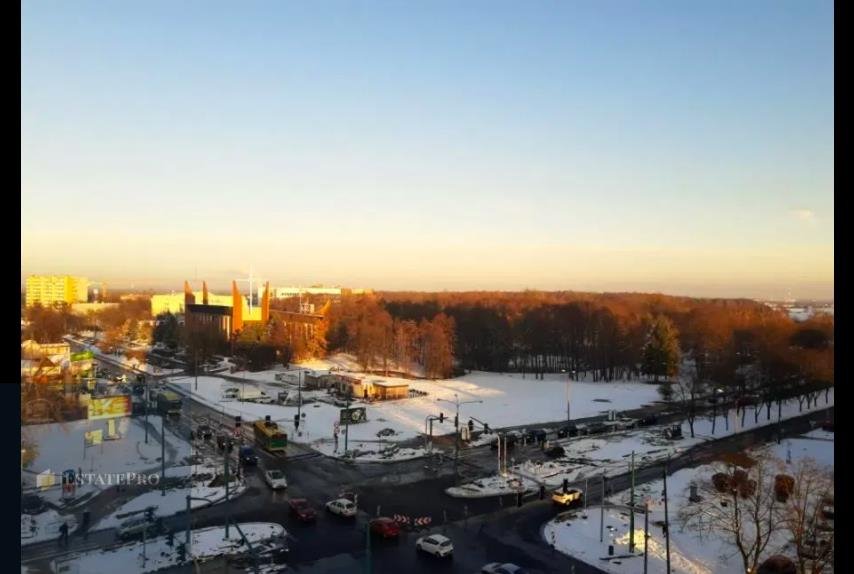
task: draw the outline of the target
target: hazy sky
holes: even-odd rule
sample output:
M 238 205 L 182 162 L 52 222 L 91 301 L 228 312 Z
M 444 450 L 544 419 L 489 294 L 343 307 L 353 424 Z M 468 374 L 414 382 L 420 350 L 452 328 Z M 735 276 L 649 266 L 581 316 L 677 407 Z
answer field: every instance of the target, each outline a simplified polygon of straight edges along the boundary
M 279 284 L 327 283 L 390 289 L 517 289 L 638 290 L 713 296 L 828 297 L 833 289 L 833 9 L 831 1 L 468 1 L 376 2 L 52 1 L 22 2 L 22 273 L 78 273 L 119 286 L 181 286 L 182 279 L 206 278 L 216 286 L 250 270 Z

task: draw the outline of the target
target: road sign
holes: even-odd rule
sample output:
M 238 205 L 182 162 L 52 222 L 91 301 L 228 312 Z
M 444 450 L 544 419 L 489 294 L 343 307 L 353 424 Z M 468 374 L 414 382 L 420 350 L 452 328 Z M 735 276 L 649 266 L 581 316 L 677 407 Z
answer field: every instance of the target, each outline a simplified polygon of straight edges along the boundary
M 340 424 L 358 424 L 366 421 L 366 407 L 355 407 L 357 408 L 343 409 L 340 410 Z

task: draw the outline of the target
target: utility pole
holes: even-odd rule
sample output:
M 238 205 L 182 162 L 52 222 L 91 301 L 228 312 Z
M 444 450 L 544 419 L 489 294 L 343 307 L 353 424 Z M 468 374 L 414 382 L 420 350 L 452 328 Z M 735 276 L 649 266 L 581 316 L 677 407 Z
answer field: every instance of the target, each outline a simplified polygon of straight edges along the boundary
M 161 413 L 161 461 L 162 465 L 161 472 L 161 478 L 160 482 L 161 486 L 161 496 L 165 496 L 165 445 L 166 441 L 165 436 L 165 413 Z
M 437 401 L 442 402 L 446 402 L 455 405 L 456 410 L 455 419 L 455 447 L 454 470 L 455 477 L 458 478 L 458 462 L 460 446 L 459 415 L 459 407 L 464 404 L 482 403 L 482 400 L 460 401 L 456 392 L 454 395 L 454 401 L 439 398 Z
M 634 451 L 634 449 L 631 454 L 631 480 L 630 503 L 630 525 L 629 548 L 629 553 L 633 553 L 635 548 L 634 534 L 635 528 L 635 522 L 634 518 L 635 510 L 635 498 L 634 494 L 635 480 Z
M 371 574 L 372 570 L 371 559 L 371 549 L 370 526 L 370 521 L 366 525 L 366 574 Z
M 345 420 L 345 451 L 344 455 L 347 456 L 348 450 L 349 422 L 350 418 L 350 413 L 349 411 L 351 403 L 352 393 L 352 387 L 348 387 L 347 394 L 347 416 Z
M 671 573 L 670 551 L 669 536 L 668 506 L 667 491 L 667 466 L 669 461 L 668 457 L 663 469 L 663 489 L 664 503 L 665 517 L 664 522 L 666 546 L 666 570 L 667 574 Z
M 644 574 L 648 574 L 648 540 L 649 536 L 648 531 L 649 505 L 648 499 L 645 503 L 645 509 L 644 532 Z
M 301 406 L 302 402 L 301 391 L 301 387 L 303 372 L 301 369 L 298 373 L 298 409 L 297 420 L 301 421 Z
M 604 542 L 603 541 L 604 525 L 604 515 L 605 493 L 605 477 L 604 472 L 601 476 L 601 488 L 600 521 L 600 543 Z
M 145 444 L 148 444 L 148 414 L 150 397 L 149 384 L 149 377 L 144 377 L 145 385 Z
M 226 530 L 225 534 L 227 539 L 229 536 L 229 528 L 230 518 L 229 514 L 230 510 L 229 504 L 229 484 L 230 480 L 229 473 L 229 455 L 228 442 L 224 445 L 226 446 L 224 458 L 224 468 L 225 490 L 226 524 Z

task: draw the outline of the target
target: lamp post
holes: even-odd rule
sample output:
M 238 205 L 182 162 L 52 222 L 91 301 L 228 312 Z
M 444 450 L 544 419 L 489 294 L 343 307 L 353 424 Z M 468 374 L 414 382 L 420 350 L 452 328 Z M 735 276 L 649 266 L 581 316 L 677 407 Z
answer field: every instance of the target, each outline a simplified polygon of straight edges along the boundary
M 464 404 L 482 403 L 484 401 L 480 400 L 460 401 L 456 392 L 454 394 L 454 401 L 439 398 L 435 399 L 439 402 L 446 402 L 455 405 L 456 410 L 455 419 L 455 448 L 454 469 L 455 477 L 458 477 L 458 466 L 459 444 L 460 433 L 459 432 L 459 407 Z

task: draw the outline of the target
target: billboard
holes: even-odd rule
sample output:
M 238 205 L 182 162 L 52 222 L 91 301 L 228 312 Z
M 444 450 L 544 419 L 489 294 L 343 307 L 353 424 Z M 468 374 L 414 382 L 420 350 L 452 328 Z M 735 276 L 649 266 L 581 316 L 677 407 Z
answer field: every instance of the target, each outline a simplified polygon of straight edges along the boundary
M 115 395 L 106 397 L 94 398 L 91 399 L 88 406 L 88 420 L 94 420 L 130 416 L 132 407 L 130 395 Z
M 88 351 L 84 351 L 77 353 L 71 354 L 70 358 L 71 362 L 83 361 L 90 360 L 94 359 L 94 352 L 86 350 Z
M 366 407 L 355 407 L 357 408 L 343 409 L 340 410 L 340 424 L 354 424 L 361 423 L 366 421 Z

